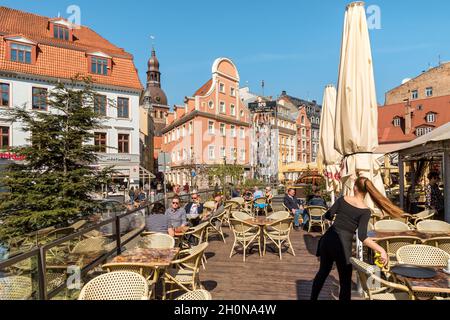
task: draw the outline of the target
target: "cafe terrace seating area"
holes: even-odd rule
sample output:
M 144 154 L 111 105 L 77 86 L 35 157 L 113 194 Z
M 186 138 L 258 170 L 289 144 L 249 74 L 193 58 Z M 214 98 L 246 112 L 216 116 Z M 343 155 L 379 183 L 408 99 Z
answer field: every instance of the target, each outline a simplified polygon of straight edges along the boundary
M 175 229 L 175 236 L 144 232 L 144 214 L 143 210 L 124 215 L 132 229 L 123 228 L 119 223 L 120 238 L 115 237 L 117 226 L 109 229 L 102 225 L 98 228 L 92 227 L 80 232 L 80 237 L 69 239 L 56 237 L 56 243 L 44 246 L 46 254 L 45 287 L 48 299 L 110 300 L 173 300 L 242 300 L 246 299 L 265 300 L 308 300 L 311 290 L 312 282 L 319 267 L 319 262 L 315 255 L 319 238 L 331 224 L 322 218 L 327 209 L 319 207 L 307 207 L 311 220 L 302 231 L 293 231 L 293 215 L 280 203 L 274 204 L 264 199 L 256 201 L 245 201 L 242 197 L 226 200 L 223 212 L 196 226 Z M 376 266 L 376 256 L 369 250 L 363 247 L 363 256 L 359 258 L 355 247 L 352 263 L 355 271 L 353 299 L 385 300 L 444 299 L 450 296 L 450 279 L 447 271 L 450 258 L 450 225 L 444 222 L 433 220 L 434 212 L 428 211 L 394 220 L 384 217 L 382 213 L 374 211 L 369 228 L 369 235 L 389 253 L 389 264 L 382 268 Z M 0 299 L 35 299 L 42 291 L 38 283 L 43 281 L 36 277 L 36 261 L 31 257 L 1 269 L 0 286 Z M 320 296 L 324 300 L 336 300 L 339 292 L 337 271 L 333 270 Z M 75 266 L 88 271 L 77 285 L 71 286 L 70 280 Z M 209 201 L 205 203 L 205 214 L 213 209 L 214 203 Z M 47 235 L 67 231 L 47 230 Z M 86 222 L 80 222 L 74 225 L 81 229 Z

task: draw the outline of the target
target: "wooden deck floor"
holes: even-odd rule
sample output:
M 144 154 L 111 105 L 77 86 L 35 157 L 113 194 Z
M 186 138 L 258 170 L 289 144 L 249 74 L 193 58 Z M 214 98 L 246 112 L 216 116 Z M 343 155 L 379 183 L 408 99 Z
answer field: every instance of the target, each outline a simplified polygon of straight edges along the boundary
M 290 236 L 296 254 L 295 258 L 290 253 L 283 253 L 283 261 L 279 259 L 278 254 L 269 249 L 264 257 L 260 258 L 256 247 L 244 264 L 242 254 L 238 253 L 230 259 L 229 256 L 234 238 L 229 229 L 225 226 L 226 240 L 226 245 L 216 237 L 210 239 L 210 245 L 206 252 L 208 260 L 205 270 L 201 269 L 200 277 L 202 283 L 211 293 L 214 300 L 309 300 L 312 286 L 312 282 L 319 267 L 319 263 L 315 255 L 320 233 L 309 234 L 303 231 L 293 231 Z M 320 300 L 334 300 L 339 296 L 339 291 L 337 271 L 334 269 L 328 279 L 320 296 Z M 354 299 L 359 299 L 358 293 L 354 292 Z

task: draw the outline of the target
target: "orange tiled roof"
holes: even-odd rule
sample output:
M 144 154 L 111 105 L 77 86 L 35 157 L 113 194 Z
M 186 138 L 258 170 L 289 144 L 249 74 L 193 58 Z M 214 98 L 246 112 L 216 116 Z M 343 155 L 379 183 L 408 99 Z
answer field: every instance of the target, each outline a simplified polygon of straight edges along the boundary
M 405 115 L 405 103 L 402 103 L 382 106 L 378 108 L 379 117 L 378 134 L 380 144 L 407 142 L 411 141 L 417 138 L 415 134 L 416 128 L 424 126 L 434 127 L 436 128 L 450 122 L 450 100 L 450 95 L 420 100 L 411 101 L 411 105 L 413 112 L 411 133 L 405 135 L 403 127 L 395 127 L 393 123 L 394 118 L 397 117 L 404 119 Z M 436 121 L 433 123 L 427 123 L 426 118 L 427 114 L 432 112 L 436 113 Z M 422 106 L 422 110 L 419 110 L 418 106 Z
M 199 89 L 195 92 L 193 96 L 203 96 L 208 92 L 212 85 L 212 79 L 210 79 Z
M 133 56 L 124 50 L 112 44 L 88 27 L 82 26 L 78 29 L 73 29 L 74 41 L 67 41 L 53 38 L 49 28 L 50 18 L 0 6 L 0 70 L 60 78 L 70 79 L 77 74 L 88 74 L 88 60 L 85 54 L 100 51 L 113 57 L 113 64 L 111 76 L 91 75 L 95 83 L 138 89 L 143 88 L 133 61 Z M 6 46 L 5 37 L 19 34 L 38 43 L 38 53 L 36 64 L 30 65 L 5 61 Z

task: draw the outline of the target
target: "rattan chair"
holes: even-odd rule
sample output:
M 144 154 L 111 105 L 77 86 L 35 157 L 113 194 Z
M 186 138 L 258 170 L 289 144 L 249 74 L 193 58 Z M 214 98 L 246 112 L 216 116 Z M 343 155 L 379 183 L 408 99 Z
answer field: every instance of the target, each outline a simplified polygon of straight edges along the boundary
M 235 253 L 236 255 L 235 249 L 242 246 L 243 252 L 243 261 L 246 261 L 246 250 L 256 243 L 259 249 L 259 253 L 261 256 L 260 230 L 260 226 L 255 226 L 244 221 L 235 219 L 230 219 L 230 223 L 234 236 L 234 242 L 230 254 L 230 259 Z
M 399 232 L 410 231 L 410 229 L 408 225 L 402 222 L 394 220 L 380 220 L 382 221 L 378 221 L 375 225 L 375 230 L 379 232 Z
M 450 237 L 437 237 L 439 238 L 434 238 L 426 240 L 426 241 L 422 244 L 436 247 L 444 251 L 449 254 L 450 254 Z
M 272 224 L 264 229 L 264 250 L 263 254 L 265 255 L 266 251 L 267 239 L 274 244 L 275 244 L 278 249 L 280 260 L 282 260 L 282 250 L 283 246 L 287 244 L 288 249 L 291 249 L 293 257 L 295 256 L 295 252 L 292 245 L 290 238 L 290 233 L 292 229 L 293 223 L 293 218 L 289 216 L 289 218 L 277 221 Z
M 80 220 L 74 223 L 69 227 L 73 228 L 75 231 L 79 231 L 82 228 L 87 224 L 87 221 L 85 220 Z
M 378 221 L 380 221 L 384 220 L 384 217 L 382 211 L 378 209 L 371 209 L 372 215 L 371 214 L 371 219 L 374 226 Z
M 414 215 L 408 214 L 403 215 L 407 218 L 408 223 L 416 228 L 417 228 L 417 224 L 422 221 L 429 220 L 433 218 L 436 213 L 436 211 L 434 210 L 426 210 Z
M 194 291 L 188 292 L 177 298 L 174 300 L 212 300 L 212 296 L 211 295 L 208 291 L 204 290 L 196 290 Z
M 85 239 L 77 243 L 71 251 L 71 254 L 82 255 L 86 255 L 101 254 L 107 251 L 106 243 L 111 240 L 106 239 L 108 238 L 102 237 L 94 237 L 86 239 Z
M 209 236 L 212 234 L 219 234 L 225 244 L 226 242 L 222 227 L 225 221 L 228 219 L 230 206 L 229 206 L 225 208 L 223 212 L 217 215 L 211 217 L 208 221 L 209 223 L 206 229 L 206 237 L 209 241 Z
M 389 257 L 388 269 L 397 264 L 397 255 L 396 257 L 397 252 L 400 248 L 408 245 L 412 245 L 421 244 L 422 242 L 421 238 L 416 237 L 402 236 L 397 237 L 391 237 L 379 239 L 375 242 L 385 249 Z
M 422 221 L 417 224 L 417 230 L 424 233 L 438 233 L 436 234 L 442 233 L 440 234 L 450 233 L 450 224 L 442 221 L 432 220 L 425 220 L 427 221 Z
M 251 219 L 253 219 L 253 216 L 249 215 L 248 213 L 240 211 L 233 211 L 235 212 L 231 212 L 231 218 L 237 220 L 245 221 Z
M 291 214 L 292 214 L 292 210 L 291 210 L 283 203 L 282 205 L 285 210 L 286 211 L 290 213 Z
M 268 212 L 267 198 L 265 197 L 260 197 L 262 198 L 255 199 L 253 202 L 253 206 L 255 213 L 255 214 L 262 210 L 263 211 L 265 216 L 267 216 Z
M 240 209 L 241 208 L 241 204 L 239 202 L 235 201 L 232 199 L 233 200 L 229 200 L 225 202 L 225 205 L 231 205 L 231 209 L 232 211 L 236 211 Z
M 167 234 L 157 233 L 149 235 L 148 235 L 141 238 L 139 245 L 141 248 L 152 249 L 167 249 L 174 248 L 175 246 L 175 239 L 171 236 Z
M 361 286 L 364 292 L 364 296 L 366 300 L 414 300 L 414 297 L 409 288 L 403 285 L 387 281 L 380 277 L 382 271 L 377 266 L 371 265 L 357 259 L 351 257 L 351 263 L 356 270 L 360 281 Z
M 424 245 L 409 245 L 400 248 L 397 252 L 397 260 L 399 264 L 405 264 L 421 266 L 440 267 L 447 267 L 450 255 L 444 251 L 438 248 L 430 246 Z
M 286 219 L 290 217 L 290 214 L 288 212 L 284 211 L 277 211 L 279 212 L 275 212 L 268 216 L 267 218 L 274 221 Z
M 181 247 L 185 249 L 188 249 L 192 247 L 192 240 L 194 240 L 194 245 L 198 245 L 202 243 L 207 241 L 206 235 L 207 231 L 207 228 L 209 224 L 209 221 L 207 221 L 197 225 L 199 226 L 192 227 L 185 233 L 183 238 L 181 242 Z M 205 265 L 207 264 L 207 260 L 205 254 L 204 254 L 202 258 L 202 263 L 203 269 L 206 269 Z
M 240 197 L 238 197 L 230 199 L 231 202 L 235 202 L 239 204 L 241 206 L 243 206 L 245 202 L 244 198 Z
M 310 219 L 309 218 L 309 223 L 308 232 L 311 232 L 312 227 L 317 226 L 321 227 L 321 233 L 324 234 L 326 226 L 325 227 L 324 216 L 327 211 L 328 210 L 324 207 L 316 206 L 308 206 L 307 208 Z
M 199 278 L 200 264 L 205 251 L 208 246 L 208 241 L 190 249 L 181 251 L 178 259 L 171 262 L 171 268 L 166 271 L 163 277 L 164 285 L 164 291 L 163 295 L 165 299 L 167 293 L 172 293 L 176 291 L 183 290 L 187 292 L 193 291 L 199 289 L 203 289 Z M 167 291 L 166 285 L 170 285 L 170 289 Z M 178 287 L 178 289 L 174 289 L 174 285 Z
M 0 278 L 0 300 L 27 300 L 31 298 L 32 292 L 32 282 L 31 277 L 19 276 L 9 276 L 7 277 Z
M 83 287 L 79 296 L 78 300 L 149 300 L 149 287 L 146 279 L 140 274 L 133 272 L 120 271 L 118 272 L 112 272 L 101 275 L 91 280 Z

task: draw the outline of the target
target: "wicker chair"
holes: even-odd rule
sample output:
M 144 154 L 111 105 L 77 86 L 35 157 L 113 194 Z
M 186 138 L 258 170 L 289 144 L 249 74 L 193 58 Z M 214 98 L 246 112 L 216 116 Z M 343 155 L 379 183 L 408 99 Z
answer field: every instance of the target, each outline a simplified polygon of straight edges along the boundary
M 181 247 L 185 249 L 188 249 L 192 247 L 191 243 L 191 239 L 195 239 L 195 245 L 198 245 L 202 243 L 207 241 L 206 234 L 207 228 L 209 224 L 208 220 L 207 222 L 200 223 L 198 226 L 192 227 L 185 233 L 183 238 L 181 242 Z M 202 263 L 203 269 L 206 269 L 205 265 L 207 264 L 207 260 L 205 254 L 204 254 L 202 258 Z
M 424 233 L 439 233 L 443 234 L 446 233 L 450 233 L 450 224 L 447 223 L 442 221 L 430 220 L 425 220 L 427 221 L 422 221 L 417 224 L 417 230 Z
M 260 197 L 262 198 L 255 199 L 253 202 L 253 206 L 255 213 L 257 213 L 261 210 L 263 210 L 265 216 L 267 216 L 268 212 L 267 198 L 265 197 Z
M 229 200 L 225 202 L 225 205 L 231 205 L 231 210 L 234 211 L 239 210 L 241 208 L 241 204 L 238 202 L 232 199 L 233 200 Z
M 93 237 L 81 241 L 77 243 L 71 251 L 71 254 L 84 255 L 101 254 L 107 251 L 106 244 L 109 240 L 107 238 L 103 237 Z
M 436 213 L 436 211 L 434 210 L 426 210 L 414 215 L 408 214 L 403 215 L 407 218 L 408 225 L 409 224 L 417 228 L 417 224 L 422 221 L 428 220 L 433 218 Z
M 83 287 L 79 296 L 78 300 L 149 300 L 149 287 L 146 279 L 140 274 L 133 272 L 119 271 L 121 272 L 112 272 L 101 275 L 91 280 Z
M 373 209 L 371 210 L 372 214 L 371 217 L 373 225 L 374 225 L 379 221 L 385 220 L 384 219 L 384 217 L 382 211 L 378 209 Z
M 246 257 L 246 250 L 250 247 L 256 242 L 258 246 L 259 250 L 259 254 L 261 255 L 261 244 L 259 240 L 261 232 L 259 227 L 250 224 L 242 220 L 230 219 L 230 223 L 234 236 L 234 242 L 230 254 L 230 259 L 234 255 L 236 247 L 242 247 L 243 251 L 243 260 L 245 263 Z
M 171 262 L 171 268 L 166 271 L 163 277 L 164 285 L 164 291 L 163 295 L 165 300 L 166 293 L 172 293 L 179 290 L 183 290 L 187 292 L 194 291 L 198 289 L 203 289 L 199 278 L 200 264 L 205 251 L 208 246 L 207 242 L 203 243 L 190 249 L 181 251 L 180 256 L 185 256 Z M 169 291 L 166 290 L 166 285 L 170 285 Z M 173 289 L 174 285 L 178 287 L 178 289 Z
M 142 237 L 139 243 L 140 248 L 155 249 L 165 249 L 174 248 L 175 246 L 175 239 L 169 235 L 165 234 L 157 233 Z
M 441 267 L 447 267 L 450 255 L 444 251 L 438 248 L 430 246 L 424 245 L 409 245 L 400 248 L 397 252 L 397 260 L 399 264 L 407 264 L 420 266 Z
M 73 228 L 75 231 L 79 231 L 82 228 L 87 224 L 87 221 L 85 220 L 80 220 L 76 222 L 69 227 Z
M 27 300 L 31 298 L 32 292 L 32 284 L 31 277 L 19 276 L 10 276 L 8 277 L 0 278 L 0 300 Z
M 224 211 L 218 215 L 214 216 L 209 219 L 209 223 L 206 229 L 206 237 L 209 241 L 209 237 L 211 233 L 214 234 L 219 234 L 225 244 L 226 242 L 225 237 L 223 232 L 222 227 L 225 221 L 228 219 L 230 206 L 229 206 L 225 208 L 224 207 Z
M 292 210 L 291 210 L 283 203 L 282 205 L 285 210 L 286 211 L 290 213 L 291 214 L 292 214 Z
M 410 231 L 410 229 L 408 225 L 402 222 L 394 220 L 381 220 L 383 221 L 378 221 L 375 225 L 375 230 L 379 232 L 399 232 Z
M 211 294 L 208 291 L 204 290 L 197 290 L 189 292 L 188 292 L 177 298 L 174 300 L 212 300 Z
M 245 202 L 244 198 L 240 197 L 238 197 L 230 199 L 231 202 L 235 202 L 239 204 L 241 206 L 243 206 Z
M 422 244 L 436 247 L 444 251 L 449 254 L 450 254 L 450 237 L 437 237 L 439 238 L 434 238 L 426 240 L 426 241 Z
M 323 207 L 317 206 L 309 206 L 308 208 L 307 206 L 308 213 L 310 217 L 309 222 L 308 232 L 311 232 L 312 227 L 317 226 L 321 227 L 321 233 L 324 234 L 326 226 L 325 227 L 324 217 L 323 217 L 327 211 L 327 209 Z
M 280 260 L 282 260 L 282 251 L 283 245 L 288 244 L 288 249 L 290 248 L 292 252 L 293 256 L 295 256 L 295 252 L 293 248 L 292 244 L 290 240 L 290 233 L 292 229 L 293 223 L 293 218 L 289 216 L 289 218 L 277 221 L 272 224 L 264 229 L 264 256 L 266 252 L 266 239 L 270 239 L 270 242 L 274 243 L 278 249 Z
M 281 220 L 286 219 L 290 217 L 290 214 L 288 212 L 284 211 L 273 212 L 270 216 L 267 217 L 268 219 L 276 221 L 277 220 Z
M 252 216 L 247 213 L 240 211 L 233 211 L 235 212 L 231 212 L 231 218 L 237 220 L 245 221 L 251 219 L 253 219 L 253 216 Z
M 380 277 L 381 271 L 377 266 L 371 265 L 357 259 L 351 257 L 351 263 L 356 270 L 363 290 L 365 299 L 368 300 L 414 300 L 414 297 L 409 288 L 403 285 L 387 281 Z
M 397 252 L 400 248 L 408 245 L 412 245 L 421 244 L 422 240 L 417 237 L 400 236 L 398 237 L 391 237 L 379 239 L 375 242 L 385 249 L 389 257 L 389 262 L 388 269 L 397 264 L 397 255 L 396 257 Z

